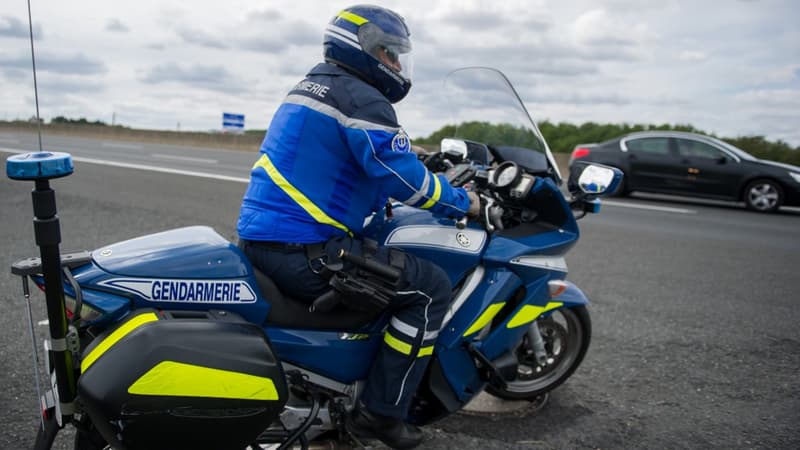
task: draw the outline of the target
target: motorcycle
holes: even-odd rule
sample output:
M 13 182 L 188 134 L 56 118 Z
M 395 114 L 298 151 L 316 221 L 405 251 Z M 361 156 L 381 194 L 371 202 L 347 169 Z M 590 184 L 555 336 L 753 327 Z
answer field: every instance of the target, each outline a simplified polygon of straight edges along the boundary
M 33 181 L 34 229 L 40 256 L 14 262 L 11 273 L 21 277 L 24 297 L 30 301 L 29 278 L 45 293 L 50 338 L 45 341 L 45 377 L 51 381 L 41 395 L 41 421 L 34 448 L 50 449 L 58 432 L 67 424 L 74 425 L 76 450 L 189 448 L 218 449 L 307 446 L 327 438 L 362 444 L 345 430 L 344 417 L 354 407 L 391 315 L 384 308 L 358 307 L 391 294 L 389 287 L 397 269 L 341 251 L 339 258 L 358 268 L 361 278 L 337 272 L 333 292 L 310 306 L 283 295 L 271 280 L 253 267 L 238 247 L 208 227 L 197 226 L 170 230 L 78 253 L 60 254 L 60 227 L 50 180 L 72 174 L 72 159 L 67 153 L 40 152 L 8 157 L 6 174 L 13 179 Z M 452 300 L 434 346 L 427 371 L 414 397 L 407 421 L 424 426 L 458 411 L 483 390 L 504 399 L 536 399 L 554 389 L 571 376 L 583 359 L 590 343 L 591 325 L 585 294 L 568 280 L 564 255 L 580 238 L 576 218 L 599 211 L 599 196 L 614 191 L 622 176 L 618 169 L 580 162 L 572 166 L 565 194 L 554 157 L 512 85 L 500 71 L 487 68 L 466 68 L 449 73 L 444 86 L 455 121 L 452 136 L 442 140 L 440 152 L 418 155 L 431 170 L 443 172 L 450 183 L 474 190 L 481 198 L 481 216 L 472 222 L 443 217 L 393 202 L 369 218 L 363 236 L 437 262 L 447 273 L 454 285 Z

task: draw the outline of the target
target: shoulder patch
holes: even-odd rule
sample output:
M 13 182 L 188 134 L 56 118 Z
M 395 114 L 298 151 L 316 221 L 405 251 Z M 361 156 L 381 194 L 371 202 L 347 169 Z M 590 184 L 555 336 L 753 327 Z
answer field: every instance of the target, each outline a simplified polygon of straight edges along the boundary
M 399 152 L 409 152 L 411 149 L 411 143 L 409 138 L 405 131 L 401 128 L 398 132 L 393 138 L 391 144 L 392 151 Z

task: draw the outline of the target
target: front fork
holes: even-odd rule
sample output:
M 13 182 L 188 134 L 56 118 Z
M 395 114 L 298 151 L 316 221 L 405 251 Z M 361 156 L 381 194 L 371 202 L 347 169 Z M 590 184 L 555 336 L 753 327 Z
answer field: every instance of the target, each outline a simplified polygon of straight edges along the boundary
M 545 343 L 538 328 L 538 320 L 534 320 L 528 327 L 527 334 L 529 340 L 531 344 L 532 350 L 539 366 L 543 366 L 547 364 L 547 353 L 545 347 Z

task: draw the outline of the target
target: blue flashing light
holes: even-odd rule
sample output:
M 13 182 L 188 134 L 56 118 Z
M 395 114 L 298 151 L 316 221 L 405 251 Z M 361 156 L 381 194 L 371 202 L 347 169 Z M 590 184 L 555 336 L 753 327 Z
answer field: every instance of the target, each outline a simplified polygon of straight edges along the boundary
M 592 200 L 587 202 L 590 208 L 587 212 L 594 214 L 596 214 L 600 212 L 601 208 L 601 203 L 600 199 L 596 198 Z
M 73 171 L 73 164 L 71 155 L 67 153 L 57 152 L 46 152 L 34 152 L 9 156 L 7 160 L 6 169 L 7 176 L 11 179 L 18 180 L 32 180 L 57 178 L 70 175 Z

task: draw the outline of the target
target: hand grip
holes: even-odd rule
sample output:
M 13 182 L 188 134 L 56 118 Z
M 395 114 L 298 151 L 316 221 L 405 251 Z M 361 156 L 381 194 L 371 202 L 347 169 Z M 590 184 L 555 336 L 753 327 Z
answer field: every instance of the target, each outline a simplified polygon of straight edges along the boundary
M 468 218 L 469 217 L 465 216 L 460 219 L 458 219 L 455 223 L 456 228 L 460 230 L 466 228 L 466 226 L 468 222 Z
M 327 312 L 333 309 L 340 301 L 340 294 L 336 290 L 332 289 L 327 292 L 316 298 L 309 308 L 309 312 Z

